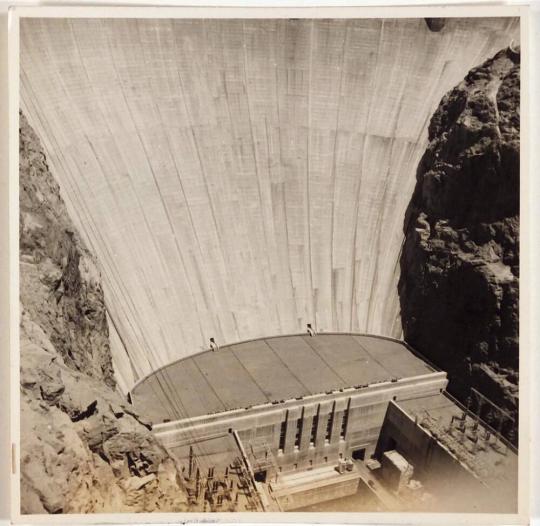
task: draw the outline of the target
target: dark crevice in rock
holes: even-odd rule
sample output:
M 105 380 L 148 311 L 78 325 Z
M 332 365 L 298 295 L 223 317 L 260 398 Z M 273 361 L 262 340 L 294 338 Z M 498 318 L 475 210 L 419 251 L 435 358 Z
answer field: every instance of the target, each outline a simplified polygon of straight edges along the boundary
M 97 410 L 97 400 L 94 400 L 86 409 L 86 410 L 70 415 L 72 422 L 78 422 L 84 419 L 86 419 L 96 414 Z
M 138 414 L 131 410 L 127 408 L 123 407 L 126 413 L 134 418 L 143 426 L 150 431 L 152 430 L 152 424 L 148 422 L 147 422 L 143 419 Z

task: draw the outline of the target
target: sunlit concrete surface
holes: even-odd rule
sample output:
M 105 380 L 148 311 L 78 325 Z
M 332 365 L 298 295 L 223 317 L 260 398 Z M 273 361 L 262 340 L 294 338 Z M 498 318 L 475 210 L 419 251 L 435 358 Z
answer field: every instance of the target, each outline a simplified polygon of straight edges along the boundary
M 285 475 L 279 478 L 277 482 L 270 484 L 272 494 L 280 503 L 280 508 L 285 511 L 294 510 L 337 498 L 345 498 L 356 493 L 358 488 L 360 476 L 355 466 L 351 472 L 340 474 L 333 465 Z
M 73 219 L 101 265 L 112 334 L 114 361 L 120 385 L 126 391 L 140 378 L 163 365 L 207 348 L 211 336 L 221 345 L 258 337 L 302 332 L 309 322 L 319 331 L 362 332 L 399 337 L 401 333 L 396 285 L 404 213 L 413 189 L 417 164 L 426 146 L 428 121 L 441 98 L 472 68 L 520 37 L 518 19 L 452 19 L 438 32 L 431 32 L 422 19 L 383 20 L 177 20 L 21 19 L 21 96 L 23 109 L 44 144 L 51 169 L 59 181 Z

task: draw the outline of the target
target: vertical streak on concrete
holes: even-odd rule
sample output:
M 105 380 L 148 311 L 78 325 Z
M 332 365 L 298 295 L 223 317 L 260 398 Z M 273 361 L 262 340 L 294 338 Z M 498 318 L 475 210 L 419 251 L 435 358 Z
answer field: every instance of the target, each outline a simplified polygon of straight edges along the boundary
M 343 37 L 343 45 L 341 51 L 341 61 L 339 71 L 339 81 L 338 96 L 334 137 L 334 145 L 332 155 L 332 180 L 331 185 L 332 189 L 331 212 L 331 223 L 330 230 L 331 234 L 330 249 L 330 269 L 331 291 L 333 291 L 331 317 L 331 326 L 336 327 L 338 317 L 337 312 L 336 279 L 333 270 L 335 268 L 334 261 L 334 250 L 335 238 L 338 234 L 335 230 L 335 198 L 336 192 L 337 148 L 339 139 L 340 123 L 340 112 L 342 108 L 342 92 L 343 84 L 346 49 L 348 34 L 348 26 L 345 21 L 345 33 Z
M 308 248 L 307 247 L 309 269 L 308 273 L 311 295 L 310 300 L 307 306 L 307 319 L 316 323 L 316 291 L 313 287 L 312 239 L 311 226 L 310 174 L 311 132 L 311 120 L 312 82 L 313 60 L 313 53 L 314 41 L 313 37 L 315 24 L 315 20 L 311 20 L 310 28 L 309 47 L 309 56 L 308 71 L 309 79 L 308 83 L 307 124 L 307 132 L 306 136 L 307 140 L 306 157 L 306 198 L 307 226 Z

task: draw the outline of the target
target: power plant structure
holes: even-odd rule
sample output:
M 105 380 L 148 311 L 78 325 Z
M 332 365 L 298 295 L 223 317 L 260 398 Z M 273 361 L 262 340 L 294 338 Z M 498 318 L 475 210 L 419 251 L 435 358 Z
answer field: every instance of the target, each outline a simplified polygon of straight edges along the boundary
M 342 333 L 306 334 L 259 339 L 213 348 L 163 367 L 137 383 L 129 395 L 139 413 L 151 416 L 154 433 L 184 466 L 189 466 L 187 479 L 193 483 L 192 499 L 205 498 L 214 512 L 227 509 L 271 511 L 294 510 L 357 494 L 360 483 L 388 510 L 448 508 L 457 511 L 479 511 L 485 502 L 492 502 L 493 492 L 500 493 L 497 509 L 507 510 L 517 503 L 517 452 L 498 431 L 448 395 L 446 374 L 423 360 L 404 342 L 382 337 Z M 239 482 L 230 482 L 240 475 L 243 500 L 238 502 Z M 207 485 L 204 498 L 201 486 Z M 497 420 L 505 420 L 502 411 Z
M 41 140 L 71 216 L 83 240 L 99 262 L 107 310 L 111 354 L 118 388 L 181 466 L 192 511 L 310 511 L 331 502 L 358 502 L 371 497 L 382 510 L 485 511 L 511 513 L 517 512 L 517 451 L 500 433 L 508 414 L 494 406 L 486 423 L 481 405 L 491 403 L 474 391 L 468 408 L 448 394 L 448 376 L 402 340 L 397 287 L 404 215 L 415 184 L 416 168 L 426 148 L 429 119 L 445 93 L 463 79 L 469 70 L 520 38 L 518 18 L 458 19 L 342 19 L 246 20 L 28 18 L 21 21 L 21 108 Z

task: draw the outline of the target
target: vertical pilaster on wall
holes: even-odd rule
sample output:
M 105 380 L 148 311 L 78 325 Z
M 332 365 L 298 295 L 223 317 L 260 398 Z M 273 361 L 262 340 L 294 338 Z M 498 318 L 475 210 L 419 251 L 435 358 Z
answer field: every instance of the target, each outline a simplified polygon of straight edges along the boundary
M 282 421 L 278 424 L 277 429 L 277 436 L 276 449 L 279 451 L 284 452 L 287 440 L 287 431 L 289 423 L 289 411 L 286 411 L 282 417 Z
M 316 448 L 318 449 L 323 447 L 325 443 L 326 430 L 327 422 L 328 418 L 332 411 L 332 403 L 325 403 L 320 405 L 316 444 Z
M 285 447 L 284 452 L 285 454 L 292 453 L 295 449 L 294 442 L 295 444 L 295 438 L 297 427 L 297 421 L 301 416 L 301 412 L 299 408 L 295 408 L 288 411 L 288 414 Z
M 280 422 L 273 425 L 272 437 L 271 442 L 271 448 L 274 453 L 274 454 L 278 452 L 279 446 L 279 441 L 281 426 L 281 420 Z
M 336 402 L 334 401 L 331 406 L 331 408 L 327 416 L 325 424 L 324 436 L 324 440 L 325 444 L 331 444 L 335 442 L 335 433 L 336 411 Z
M 340 434 L 342 419 L 344 411 L 342 410 L 340 411 L 334 411 L 334 417 L 332 427 L 331 444 L 335 444 L 339 443 L 340 439 Z
M 342 439 L 346 440 L 347 439 L 349 423 L 350 413 L 351 402 L 351 398 L 348 398 L 346 406 L 341 415 L 340 419 L 340 423 L 339 432 L 340 440 Z
M 307 416 L 306 412 L 304 412 L 304 417 L 302 433 L 300 448 L 301 451 L 307 451 L 310 445 L 311 433 L 314 416 Z

